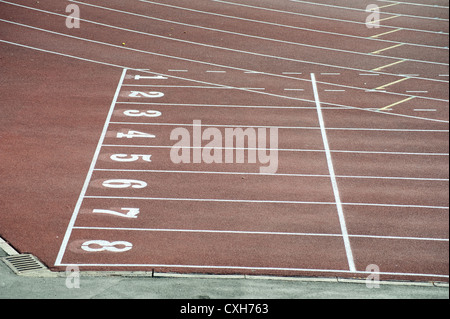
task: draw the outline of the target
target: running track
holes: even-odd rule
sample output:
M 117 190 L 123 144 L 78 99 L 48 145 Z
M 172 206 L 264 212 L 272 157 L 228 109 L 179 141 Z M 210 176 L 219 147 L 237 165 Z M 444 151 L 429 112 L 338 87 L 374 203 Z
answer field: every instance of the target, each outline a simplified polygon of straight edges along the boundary
M 381 1 L 350 1 L 244 0 L 98 1 L 14 0 L 0 1 L 1 129 L 0 235 L 21 252 L 33 253 L 54 270 L 64 270 L 67 265 L 77 265 L 86 270 L 140 270 L 164 272 L 309 276 L 368 277 L 367 266 L 378 265 L 382 279 L 448 281 L 448 109 L 448 1 L 436 0 Z M 192 130 L 195 119 L 205 127 L 279 128 L 279 167 L 276 174 L 259 174 L 260 164 L 175 164 L 170 161 L 170 132 L 179 126 Z M 380 28 L 367 29 L 365 7 L 371 3 L 381 6 Z M 66 28 L 66 5 L 77 4 L 81 13 L 80 28 Z M 145 187 L 111 188 L 116 179 L 140 181 Z M 145 132 L 148 138 L 129 138 L 130 131 Z

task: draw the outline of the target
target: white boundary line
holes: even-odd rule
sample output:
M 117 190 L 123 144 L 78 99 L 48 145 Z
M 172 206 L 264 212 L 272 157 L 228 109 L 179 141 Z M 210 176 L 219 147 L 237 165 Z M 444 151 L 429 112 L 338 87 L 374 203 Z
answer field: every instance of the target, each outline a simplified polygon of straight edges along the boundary
M 154 232 L 166 232 L 195 233 L 229 234 L 244 235 L 262 235 L 285 236 L 295 236 L 328 237 L 342 237 L 342 234 L 309 233 L 278 232 L 256 231 L 246 231 L 224 230 L 195 229 L 170 229 L 148 228 L 122 227 L 111 227 L 89 226 L 77 226 L 73 229 L 94 230 L 131 231 Z M 445 238 L 410 237 L 400 236 L 367 235 L 349 235 L 349 237 L 358 238 L 384 239 L 397 240 L 407 240 L 426 241 L 445 242 L 449 242 L 449 239 Z
M 319 98 L 317 85 L 315 75 L 313 72 L 311 75 L 311 80 L 312 84 L 317 108 L 317 112 L 324 146 L 329 171 L 334 195 L 340 223 L 341 230 L 343 237 L 346 253 L 350 271 L 355 272 L 356 270 L 355 264 L 350 242 L 341 200 L 336 177 L 333 164 L 329 145 L 324 121 Z
M 165 268 L 201 269 L 222 269 L 241 270 L 279 271 L 299 272 L 330 273 L 356 274 L 367 275 L 373 275 L 373 272 L 360 271 L 352 272 L 348 270 L 317 269 L 297 268 L 288 268 L 266 267 L 257 267 L 235 266 L 224 266 L 202 265 L 198 265 L 154 264 L 103 264 L 93 263 L 89 264 L 85 263 L 74 263 L 70 264 L 62 264 L 58 266 L 72 266 L 76 265 L 82 267 L 97 267 L 101 266 L 112 267 L 142 267 Z M 416 277 L 426 277 L 449 278 L 449 275 L 430 274 L 410 273 L 388 272 L 377 272 L 377 274 L 386 275 Z
M 87 175 L 76 205 L 73 214 L 71 218 L 58 254 L 55 263 L 56 266 L 60 265 L 73 229 L 76 220 L 88 187 L 99 155 L 101 150 L 102 145 L 105 138 L 114 109 L 123 83 L 126 75 L 127 69 L 123 68 L 121 76 L 106 120 L 92 160 L 90 166 L 89 170 Z

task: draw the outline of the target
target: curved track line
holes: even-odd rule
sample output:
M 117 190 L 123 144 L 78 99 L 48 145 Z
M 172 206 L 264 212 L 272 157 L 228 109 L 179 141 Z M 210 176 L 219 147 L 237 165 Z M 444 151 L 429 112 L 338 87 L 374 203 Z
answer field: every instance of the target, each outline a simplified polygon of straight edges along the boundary
M 185 80 L 203 84 L 219 86 L 224 87 L 229 87 L 229 85 L 223 85 L 215 83 L 208 82 L 190 79 L 182 77 L 147 71 L 143 71 L 142 69 L 105 62 L 88 59 L 75 56 L 67 54 L 57 52 L 34 47 L 26 45 L 0 39 L 0 42 L 22 47 L 47 53 L 59 55 L 80 60 L 87 62 L 95 63 L 114 67 L 124 69 L 124 68 L 154 75 L 161 75 L 176 79 Z M 367 109 L 351 106 L 328 103 L 324 103 L 324 104 L 363 111 L 387 115 L 394 116 L 402 117 L 419 120 L 423 120 L 432 122 L 445 123 L 449 123 L 449 121 L 434 119 L 413 116 L 380 111 L 376 110 Z M 307 100 L 291 97 L 273 94 L 265 92 L 257 91 L 241 88 L 236 87 L 234 89 L 242 91 L 254 93 L 261 94 L 293 100 L 301 101 L 314 102 Z M 123 49 L 128 49 L 123 47 L 115 45 L 109 45 L 111 46 Z
M 58 32 L 40 28 L 7 20 L 0 19 L 0 21 L 44 32 L 88 42 L 109 46 L 146 54 L 154 55 L 176 59 L 196 63 L 209 65 L 222 68 L 226 68 L 246 72 L 252 72 L 265 75 L 289 79 L 306 82 L 310 80 L 283 75 L 257 71 L 234 67 L 227 65 L 218 64 L 185 58 L 148 51 L 125 47 L 108 43 L 74 36 Z M 419 99 L 439 101 L 444 102 L 448 102 L 448 100 L 422 96 L 385 91 L 376 93 L 379 93 Z M 318 81 L 317 83 L 339 87 L 353 89 L 367 92 L 367 88 L 362 88 L 327 82 Z M 134 32 L 131 30 L 106 25 L 99 23 L 86 20 L 86 22 L 118 29 L 126 31 Z M 411 79 L 427 80 L 439 82 L 447 82 L 445 81 L 428 79 L 410 76 L 406 78 Z M 329 105 L 337 105 L 339 104 L 325 103 Z M 397 75 L 395 76 L 400 76 L 406 80 L 405 76 Z M 145 33 L 137 31 L 133 31 L 139 33 Z M 232 88 L 229 85 L 225 87 Z M 352 69 L 350 68 L 341 67 L 347 69 Z M 277 97 L 281 95 L 273 95 Z M 285 96 L 283 97 L 290 98 Z
M 319 16 L 305 14 L 280 10 L 254 6 L 220 0 L 210 0 L 215 2 L 238 6 L 247 7 L 254 9 L 269 11 L 280 13 L 293 15 L 304 16 L 332 21 L 356 24 L 365 26 L 367 24 L 364 22 L 360 22 L 356 21 L 339 19 Z M 438 31 L 434 31 L 417 29 L 409 28 L 402 28 L 405 30 L 420 32 L 427 33 L 438 34 L 442 35 L 443 34 L 447 35 L 449 34 L 444 32 Z M 400 27 L 396 26 L 382 25 L 382 27 L 389 28 L 397 29 Z M 144 0 L 139 0 L 142 1 Z
M 363 9 L 351 7 L 347 7 L 328 4 L 299 0 L 289 0 L 292 2 L 311 5 L 315 6 L 326 7 L 343 10 L 355 11 L 362 12 L 367 12 L 366 9 Z M 423 16 L 410 15 L 406 14 L 396 13 L 383 11 L 382 13 L 388 15 L 392 15 L 400 17 L 404 17 L 422 19 L 437 21 L 444 21 L 448 22 L 450 20 L 448 19 L 438 18 Z
M 345 34 L 327 31 L 312 29 L 301 27 L 286 25 L 270 22 L 227 15 L 199 10 L 156 2 L 147 0 L 139 0 L 142 2 L 150 3 L 150 4 L 162 6 L 198 13 L 216 16 L 226 18 L 256 23 L 263 24 L 271 25 L 273 26 L 299 30 L 325 34 L 330 35 L 341 37 L 347 37 L 357 39 L 373 41 L 389 43 L 397 44 L 401 44 L 413 46 L 424 47 L 438 49 L 449 50 L 449 48 L 445 47 L 434 46 L 415 43 L 394 41 L 393 40 L 379 39 L 376 38 L 359 36 L 355 35 Z

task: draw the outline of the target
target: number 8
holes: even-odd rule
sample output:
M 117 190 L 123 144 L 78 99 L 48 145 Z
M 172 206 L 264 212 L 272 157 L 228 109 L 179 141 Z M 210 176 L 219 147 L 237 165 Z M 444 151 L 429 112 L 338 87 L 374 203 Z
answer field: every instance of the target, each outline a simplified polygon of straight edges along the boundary
M 132 249 L 132 244 L 128 242 L 124 241 L 119 241 L 111 242 L 103 240 L 92 240 L 86 242 L 82 244 L 81 248 L 86 251 L 91 252 L 99 252 L 103 251 L 116 252 L 124 252 Z M 91 245 L 96 245 L 101 246 L 98 248 L 92 248 Z M 117 246 L 125 246 L 121 248 L 116 247 Z

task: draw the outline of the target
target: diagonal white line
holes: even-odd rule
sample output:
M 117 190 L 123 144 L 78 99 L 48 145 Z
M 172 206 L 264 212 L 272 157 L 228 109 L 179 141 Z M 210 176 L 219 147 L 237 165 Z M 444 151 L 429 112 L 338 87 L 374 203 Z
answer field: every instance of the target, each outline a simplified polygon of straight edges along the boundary
M 311 78 L 316 104 L 320 127 L 327 160 L 328 167 L 329 171 L 334 195 L 335 199 L 342 233 L 349 266 L 350 271 L 354 272 L 356 269 L 353 256 L 346 224 L 345 219 L 342 202 L 340 196 L 336 177 L 329 145 L 324 121 L 319 97 L 316 79 L 314 73 L 312 73 Z
M 106 120 L 95 152 L 87 175 L 76 205 L 67 229 L 56 260 L 54 265 L 60 265 L 65 252 L 76 220 L 88 187 L 99 155 L 102 147 L 114 109 L 119 96 L 120 90 L 124 81 L 126 74 L 127 70 L 128 69 L 124 68 L 120 79 Z

